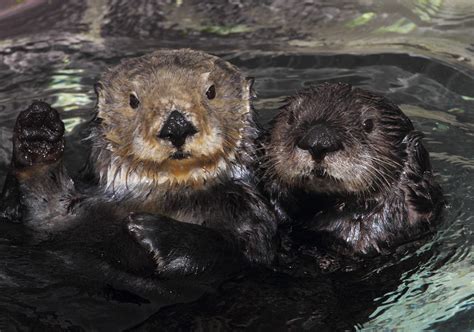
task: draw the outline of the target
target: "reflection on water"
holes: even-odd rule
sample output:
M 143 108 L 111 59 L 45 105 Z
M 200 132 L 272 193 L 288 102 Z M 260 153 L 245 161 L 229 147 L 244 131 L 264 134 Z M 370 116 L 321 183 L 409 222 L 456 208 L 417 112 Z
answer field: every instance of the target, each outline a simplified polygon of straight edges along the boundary
M 311 260 L 304 255 L 295 263 L 294 276 L 283 278 L 271 276 L 264 289 L 255 291 L 252 278 L 235 281 L 221 291 L 224 295 L 214 313 L 206 313 L 203 303 L 188 307 L 173 307 L 174 313 L 193 312 L 197 321 L 203 324 L 232 327 L 246 317 L 251 327 L 269 328 L 273 326 L 263 320 L 257 304 L 279 313 L 288 326 L 318 326 L 313 311 L 324 303 L 321 285 L 340 303 L 328 318 L 342 322 L 339 326 L 378 330 L 382 328 L 464 330 L 471 329 L 474 300 L 473 242 L 474 96 L 474 7 L 471 0 L 448 1 L 436 0 L 370 1 L 307 1 L 290 4 L 286 1 L 182 1 L 132 2 L 121 0 L 74 2 L 68 1 L 27 0 L 0 3 L 0 54 L 0 182 L 4 178 L 10 157 L 10 137 L 16 115 L 34 99 L 44 99 L 60 109 L 68 132 L 67 162 L 77 169 L 84 158 L 78 128 L 89 116 L 95 100 L 92 85 L 103 70 L 126 57 L 139 55 L 160 47 L 195 47 L 217 53 L 255 77 L 258 97 L 255 104 L 261 123 L 267 123 L 284 97 L 306 86 L 326 81 L 342 81 L 383 93 L 400 105 L 424 134 L 437 175 L 449 202 L 444 223 L 434 239 L 414 253 L 402 255 L 382 264 L 370 264 L 361 271 L 338 272 L 313 279 Z M 70 271 L 55 271 L 55 267 L 64 265 L 68 258 L 14 246 L 8 237 L 12 230 L 1 223 L 0 250 L 5 253 L 0 260 L 0 331 L 7 312 L 8 322 L 23 326 L 91 328 L 107 318 L 107 328 L 125 328 L 139 323 L 158 310 L 162 304 L 138 304 L 122 294 L 110 297 L 91 279 L 78 280 Z M 168 310 L 166 316 L 158 314 L 147 321 L 144 326 L 159 327 L 167 318 L 170 326 L 184 327 L 184 321 Z M 253 308 L 245 296 L 250 297 L 260 295 Z M 227 298 L 236 301 L 232 308 L 224 306 Z M 301 269 L 306 277 L 295 276 Z
M 52 106 L 61 109 L 66 112 L 79 109 L 82 109 L 92 104 L 93 101 L 90 95 L 90 87 L 87 87 L 81 84 L 81 76 L 83 76 L 84 69 L 63 69 L 52 74 L 50 83 L 46 91 L 53 95 L 58 95 Z M 71 132 L 74 128 L 85 121 L 84 117 L 76 116 L 71 117 L 64 117 L 65 128 L 67 133 Z

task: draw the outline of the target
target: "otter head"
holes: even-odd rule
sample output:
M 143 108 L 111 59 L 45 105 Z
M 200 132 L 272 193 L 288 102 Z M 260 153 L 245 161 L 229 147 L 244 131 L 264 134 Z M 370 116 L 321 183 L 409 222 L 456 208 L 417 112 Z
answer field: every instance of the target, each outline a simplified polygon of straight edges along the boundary
M 352 195 L 361 196 L 390 188 L 393 182 L 398 180 L 407 158 L 407 135 L 414 133 L 412 124 L 399 108 L 382 97 L 364 90 L 353 88 L 347 84 L 334 84 L 326 83 L 304 91 L 290 98 L 275 120 L 267 150 L 267 175 L 290 188 L 299 188 L 315 192 L 340 195 Z
M 92 135 L 95 145 L 92 157 L 100 178 L 107 186 L 140 185 L 202 185 L 232 171 L 232 167 L 240 162 L 245 149 L 244 142 L 249 134 L 249 128 L 253 128 L 250 111 L 251 80 L 245 78 L 235 67 L 223 60 L 205 53 L 191 50 L 160 50 L 149 55 L 124 61 L 119 65 L 105 73 L 95 88 L 98 96 L 97 113 L 97 127 Z

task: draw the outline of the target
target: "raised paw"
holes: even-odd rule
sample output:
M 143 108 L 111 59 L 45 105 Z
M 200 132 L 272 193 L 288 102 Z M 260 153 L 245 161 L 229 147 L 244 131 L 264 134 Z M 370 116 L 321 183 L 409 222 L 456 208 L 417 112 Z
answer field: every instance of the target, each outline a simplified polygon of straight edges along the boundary
M 34 101 L 26 110 L 21 112 L 17 119 L 14 130 L 13 139 L 13 160 L 15 167 L 21 167 L 48 164 L 59 160 L 62 156 L 64 149 L 64 125 L 60 118 L 59 113 L 48 104 L 40 101 Z

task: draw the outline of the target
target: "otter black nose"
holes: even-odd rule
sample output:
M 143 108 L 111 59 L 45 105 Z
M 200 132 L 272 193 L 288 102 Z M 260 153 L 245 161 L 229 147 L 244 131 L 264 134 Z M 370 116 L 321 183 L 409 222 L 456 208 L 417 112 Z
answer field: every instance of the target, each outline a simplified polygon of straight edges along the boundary
M 165 122 L 158 135 L 159 138 L 163 139 L 168 140 L 177 148 L 181 147 L 185 142 L 186 138 L 193 135 L 197 133 L 197 130 L 192 123 L 187 120 L 181 112 L 175 110 L 171 112 L 171 113 Z
M 300 140 L 296 145 L 301 149 L 309 151 L 315 161 L 319 162 L 323 160 L 326 154 L 340 150 L 343 148 L 341 141 L 338 137 L 338 135 L 336 131 L 322 124 L 317 124 L 310 129 Z

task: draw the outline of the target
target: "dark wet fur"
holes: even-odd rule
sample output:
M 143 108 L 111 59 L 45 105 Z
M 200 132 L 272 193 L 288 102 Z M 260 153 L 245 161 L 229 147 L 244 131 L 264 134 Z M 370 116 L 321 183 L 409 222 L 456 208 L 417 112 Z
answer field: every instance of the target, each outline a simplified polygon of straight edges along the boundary
M 16 243 L 26 248 L 31 246 L 38 250 L 57 253 L 58 257 L 57 269 L 66 271 L 73 270 L 78 279 L 92 279 L 100 288 L 108 285 L 113 292 L 130 292 L 144 299 L 162 301 L 167 298 L 176 301 L 184 301 L 199 295 L 210 286 L 245 268 L 248 262 L 231 230 L 217 229 L 178 222 L 164 216 L 140 213 L 132 214 L 115 203 L 101 197 L 101 191 L 90 187 L 82 193 L 76 189 L 61 160 L 49 160 L 42 164 L 24 168 L 12 167 L 4 187 L 2 196 L 0 222 L 4 225 L 6 221 L 23 224 L 23 232 L 15 233 Z M 208 201 L 218 204 L 223 201 L 213 199 Z M 41 107 L 50 108 L 46 103 Z M 229 214 L 236 210 L 228 209 Z
M 351 331 L 373 317 L 374 312 L 400 284 L 400 280 L 408 270 L 411 274 L 433 257 L 434 253 L 429 250 L 415 254 L 410 250 L 400 247 L 390 256 L 379 256 L 369 260 L 357 261 L 332 257 L 321 253 L 314 245 L 314 239 L 309 239 L 304 247 L 293 239 L 285 238 L 276 272 L 265 269 L 255 269 L 225 282 L 214 292 L 208 293 L 195 302 L 165 307 L 142 323 L 129 330 L 131 331 L 180 330 L 216 330 L 220 331 L 255 330 L 298 331 L 302 330 L 329 331 Z M 329 273 L 320 269 L 323 264 L 330 264 L 332 269 Z M 287 225 L 282 228 L 283 235 L 288 233 Z M 443 249 L 435 247 L 434 251 Z
M 265 139 L 264 146 L 266 152 L 262 164 L 264 189 L 279 208 L 281 217 L 299 226 L 293 228 L 307 237 L 313 237 L 321 247 L 328 247 L 345 254 L 371 254 L 389 251 L 398 245 L 420 238 L 434 230 L 444 205 L 443 193 L 434 178 L 428 154 L 422 143 L 422 134 L 414 130 L 412 123 L 397 106 L 381 96 L 346 84 L 331 84 L 327 83 L 305 90 L 290 98 L 274 120 L 272 133 Z M 275 160 L 292 158 L 288 154 L 295 150 L 300 139 L 313 126 L 321 124 L 329 128 L 341 143 L 346 157 L 337 159 L 341 164 L 351 157 L 355 169 L 357 162 L 356 148 L 364 149 L 364 153 L 377 158 L 365 177 L 372 180 L 367 186 L 361 182 L 359 191 L 346 190 L 343 181 L 330 176 L 320 177 L 315 173 L 306 173 L 294 181 L 286 181 L 274 167 Z M 367 132 L 363 129 L 365 119 L 371 119 L 374 127 Z M 314 161 L 313 169 L 317 170 L 319 163 Z M 289 165 L 283 172 L 292 171 Z M 282 156 L 275 156 L 277 150 Z M 335 169 L 343 166 L 333 165 Z M 331 157 L 331 151 L 325 158 Z

